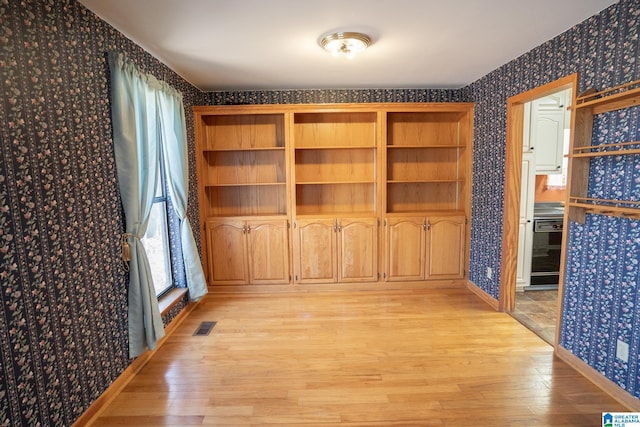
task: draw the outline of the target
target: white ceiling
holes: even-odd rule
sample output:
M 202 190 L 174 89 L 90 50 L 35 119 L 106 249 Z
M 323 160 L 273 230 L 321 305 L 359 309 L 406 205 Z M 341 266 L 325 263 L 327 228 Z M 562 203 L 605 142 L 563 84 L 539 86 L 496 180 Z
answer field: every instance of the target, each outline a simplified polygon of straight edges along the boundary
M 205 91 L 218 90 L 390 88 L 459 88 L 468 84 L 613 4 L 616 0 L 330 0 L 312 2 L 307 0 L 78 0 L 86 7 L 166 64 L 192 84 Z M 371 36 L 374 42 L 368 50 L 353 60 L 331 56 L 320 48 L 318 41 L 323 35 L 336 31 L 362 31 Z

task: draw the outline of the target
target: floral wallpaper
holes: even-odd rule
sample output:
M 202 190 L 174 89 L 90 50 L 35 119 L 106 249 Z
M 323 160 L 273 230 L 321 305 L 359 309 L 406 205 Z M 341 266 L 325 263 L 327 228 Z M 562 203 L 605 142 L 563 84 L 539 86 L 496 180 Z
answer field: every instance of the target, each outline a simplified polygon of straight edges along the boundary
M 313 89 L 311 90 L 254 91 L 239 91 L 213 92 L 209 93 L 209 105 L 263 104 L 298 104 L 321 103 L 353 103 L 404 102 L 466 102 L 463 90 L 447 89 L 375 89 L 353 90 L 327 90 Z
M 191 162 L 190 201 L 196 201 L 192 105 L 346 102 L 476 102 L 473 173 L 473 197 L 470 279 L 497 299 L 500 278 L 486 279 L 484 272 L 488 266 L 498 273 L 502 231 L 499 223 L 491 219 L 502 217 L 506 98 L 576 71 L 580 72 L 580 90 L 590 87 L 605 88 L 640 78 L 638 29 L 640 25 L 640 0 L 624 0 L 462 89 L 401 89 L 200 92 L 74 0 L 0 0 L 0 73 L 2 97 L 0 104 L 0 417 L 0 426 L 19 425 L 70 426 L 130 363 L 127 357 L 126 310 L 127 277 L 120 262 L 117 243 L 123 227 L 111 137 L 107 50 L 123 51 L 143 70 L 167 82 L 184 94 Z M 585 224 L 571 224 L 561 344 L 633 395 L 639 397 L 640 299 L 638 293 L 639 221 L 590 215 Z M 638 198 L 638 156 L 626 159 L 612 158 L 592 164 L 590 193 Z M 594 142 L 620 137 L 638 140 L 639 112 L 630 111 L 622 115 L 604 115 L 594 127 Z M 617 338 L 629 343 L 629 363 L 622 363 L 614 357 Z M 191 202 L 188 213 L 199 242 L 197 203 Z M 173 307 L 164 319 L 166 324 L 186 306 L 186 299 Z
M 579 72 L 579 93 L 588 88 L 604 89 L 640 79 L 640 0 L 622 0 L 604 11 L 494 71 L 469 86 L 471 100 L 476 101 L 474 142 L 470 280 L 492 296 L 498 299 L 500 277 L 486 278 L 486 266 L 499 273 L 502 234 L 501 223 L 492 220 L 503 216 L 503 190 L 506 131 L 506 99 L 574 72 Z M 639 293 L 640 223 L 636 220 L 589 215 L 586 224 L 569 223 L 565 290 L 560 344 L 634 396 L 640 398 L 640 297 Z M 637 201 L 640 197 L 640 155 L 627 156 L 613 156 L 591 162 L 588 196 Z M 635 108 L 599 115 L 594 122 L 593 144 L 640 140 L 640 109 Z M 626 364 L 616 358 L 617 339 L 629 344 L 629 360 Z
M 0 426 L 70 426 L 129 365 L 127 327 L 127 275 L 122 266 L 119 253 L 119 237 L 124 228 L 115 170 L 110 118 L 107 50 L 117 50 L 125 53 L 144 71 L 166 81 L 184 94 L 190 141 L 193 150 L 193 123 L 191 105 L 205 103 L 204 95 L 74 0 L 0 0 L 0 162 Z M 165 325 L 187 305 L 183 299 L 163 318 Z M 197 225 L 197 203 L 192 203 L 188 214 Z M 197 201 L 194 165 L 190 200 Z

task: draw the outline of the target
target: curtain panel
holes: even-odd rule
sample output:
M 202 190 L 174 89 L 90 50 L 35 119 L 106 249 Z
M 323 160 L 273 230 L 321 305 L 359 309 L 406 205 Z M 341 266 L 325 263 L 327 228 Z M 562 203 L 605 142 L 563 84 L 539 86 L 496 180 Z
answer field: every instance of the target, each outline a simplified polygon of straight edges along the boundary
M 188 152 L 184 108 L 181 94 L 173 88 L 157 92 L 162 143 L 164 152 L 165 168 L 167 172 L 169 194 L 176 214 L 180 220 L 180 234 L 183 260 L 185 267 L 185 273 L 189 296 L 192 301 L 198 300 L 207 293 L 206 282 L 196 243 L 187 215 L 189 182 L 188 159 Z
M 180 222 L 181 245 L 190 300 L 197 300 L 207 293 L 206 282 L 192 230 L 186 215 L 188 203 L 188 153 L 184 110 L 181 93 L 150 75 L 141 73 L 130 61 L 121 54 L 109 52 L 109 63 L 111 75 L 112 117 L 114 147 L 118 177 L 125 217 L 125 233 L 123 237 L 123 259 L 129 259 L 128 319 L 129 323 L 129 350 L 131 358 L 137 357 L 148 348 L 153 350 L 164 335 L 164 330 L 147 255 L 140 239 L 145 234 L 160 174 L 160 150 L 164 149 L 169 195 Z

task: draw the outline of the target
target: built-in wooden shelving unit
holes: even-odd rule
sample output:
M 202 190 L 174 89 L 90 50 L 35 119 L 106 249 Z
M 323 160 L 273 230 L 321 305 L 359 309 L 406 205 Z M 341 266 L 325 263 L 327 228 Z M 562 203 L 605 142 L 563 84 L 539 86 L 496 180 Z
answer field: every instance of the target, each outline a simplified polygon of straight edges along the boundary
M 196 148 L 204 260 L 209 285 L 227 284 L 305 284 L 412 280 L 463 280 L 466 272 L 470 177 L 473 105 L 468 103 L 426 104 L 371 104 L 263 105 L 194 107 Z M 418 244 L 415 254 L 409 243 Z M 406 250 L 414 258 L 407 262 Z

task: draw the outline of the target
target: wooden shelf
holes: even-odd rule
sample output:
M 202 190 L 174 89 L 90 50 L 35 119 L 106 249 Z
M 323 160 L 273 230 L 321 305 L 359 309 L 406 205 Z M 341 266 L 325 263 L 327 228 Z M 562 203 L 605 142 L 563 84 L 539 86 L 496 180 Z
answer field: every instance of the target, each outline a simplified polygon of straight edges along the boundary
M 286 186 L 286 182 L 260 182 L 258 183 L 227 183 L 209 184 L 205 184 L 205 187 L 238 187 L 271 186 Z
M 622 217 L 629 218 L 640 219 L 640 201 L 605 200 L 601 199 L 571 197 L 569 204 L 569 208 L 578 208 L 583 210 L 587 213 Z
M 629 141 L 631 142 L 611 143 L 612 144 L 591 145 L 574 148 L 570 156 L 576 158 L 587 158 L 616 155 L 615 156 L 636 154 L 640 154 L 640 148 L 633 148 L 635 146 L 640 146 L 640 141 Z
M 264 114 L 248 114 L 240 111 L 236 114 L 208 114 L 201 110 L 197 116 L 201 119 L 195 123 L 200 128 L 200 150 L 247 150 L 270 149 L 278 147 L 285 148 L 284 114 L 280 113 Z
M 571 107 L 573 111 L 575 125 L 573 143 L 568 156 L 570 164 L 569 168 L 571 172 L 569 193 L 568 216 L 571 220 L 580 223 L 585 223 L 587 213 L 594 214 L 633 218 L 640 218 L 640 202 L 628 200 L 608 200 L 588 197 L 589 178 L 591 163 L 593 159 L 612 156 L 640 155 L 640 141 L 630 141 L 592 145 L 593 133 L 593 119 L 595 115 L 640 105 L 640 79 L 632 82 L 601 91 L 589 90 L 577 97 L 575 105 Z
M 466 181 L 463 179 L 426 179 L 422 180 L 418 179 L 411 180 L 388 180 L 387 183 L 390 184 L 409 184 L 413 183 L 417 184 L 426 183 L 460 183 Z
M 362 184 L 375 184 L 375 180 L 325 180 L 321 181 L 300 181 L 296 182 L 296 185 L 339 185 Z
M 387 145 L 387 150 L 402 149 L 406 149 L 410 150 L 419 149 L 459 149 L 466 148 L 466 146 L 462 145 L 439 144 L 441 145 Z
M 436 210 L 464 210 L 466 197 L 465 183 L 469 176 L 468 168 L 470 164 L 465 148 L 471 141 L 472 114 L 468 110 L 462 109 L 457 112 L 395 112 L 387 114 L 386 175 L 386 213 L 422 212 Z
M 267 146 L 269 147 L 256 147 L 232 148 L 206 149 L 202 150 L 203 153 L 208 153 L 229 152 L 245 152 L 268 151 L 280 151 L 284 152 L 286 147 L 273 147 Z
M 632 82 L 600 91 L 589 90 L 583 95 L 576 97 L 576 104 L 572 108 L 577 109 L 590 108 L 593 114 L 598 114 L 619 109 L 633 107 L 631 106 L 640 105 L 640 79 Z
M 287 215 L 286 192 L 286 185 L 279 185 L 241 185 L 219 186 L 208 186 L 203 188 L 202 199 L 200 205 L 201 210 L 208 216 L 221 216 L 226 217 L 250 215 Z
M 377 148 L 374 146 L 361 146 L 355 145 L 353 146 L 330 146 L 308 147 L 295 147 L 295 151 L 310 150 L 323 150 L 321 151 L 328 150 L 371 150 Z
M 296 210 L 297 214 L 322 214 L 353 213 L 376 212 L 375 196 L 376 192 L 376 186 L 374 182 L 366 182 L 346 183 L 340 182 L 338 183 L 322 183 L 318 184 L 308 183 L 296 183 L 295 190 Z

